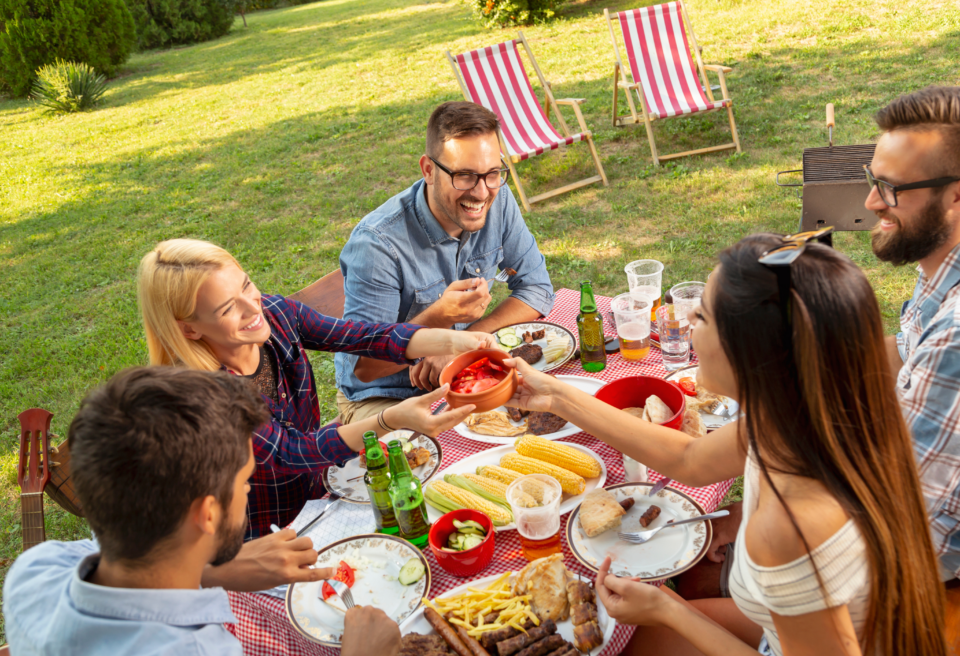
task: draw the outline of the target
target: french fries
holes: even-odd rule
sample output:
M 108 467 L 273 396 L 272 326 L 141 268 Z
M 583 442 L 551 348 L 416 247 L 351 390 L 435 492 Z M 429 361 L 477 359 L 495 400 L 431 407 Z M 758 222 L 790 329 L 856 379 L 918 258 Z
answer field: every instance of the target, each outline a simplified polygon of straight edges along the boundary
M 424 598 L 424 603 L 436 611 L 453 625 L 465 628 L 471 637 L 477 637 L 486 632 L 510 626 L 526 633 L 523 625 L 528 618 L 537 627 L 541 622 L 532 611 L 529 604 L 532 595 L 513 595 L 509 578 L 512 572 L 506 572 L 485 588 L 469 587 L 466 592 L 459 595 L 431 600 Z M 494 613 L 498 613 L 496 619 L 488 624 L 484 619 Z

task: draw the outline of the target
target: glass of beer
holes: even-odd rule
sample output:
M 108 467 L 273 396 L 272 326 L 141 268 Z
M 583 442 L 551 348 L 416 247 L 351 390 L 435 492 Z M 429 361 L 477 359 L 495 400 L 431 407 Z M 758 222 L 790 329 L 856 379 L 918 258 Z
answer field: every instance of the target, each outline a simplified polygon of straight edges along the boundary
M 562 496 L 561 486 L 555 478 L 544 474 L 530 474 L 517 479 L 507 487 L 506 497 L 514 516 L 524 556 L 531 561 L 561 552 L 561 544 L 560 529 L 561 525 L 559 508 Z
M 628 280 L 628 290 L 637 293 L 638 297 L 651 299 L 653 304 L 650 312 L 652 321 L 656 320 L 655 311 L 661 306 L 662 292 L 662 273 L 665 265 L 655 260 L 637 260 L 626 265 L 625 270 Z
M 621 356 L 627 361 L 641 361 L 650 353 L 651 309 L 654 299 L 649 297 L 641 296 L 639 289 L 615 297 L 611 302 L 611 309 L 614 315 L 620 347 Z

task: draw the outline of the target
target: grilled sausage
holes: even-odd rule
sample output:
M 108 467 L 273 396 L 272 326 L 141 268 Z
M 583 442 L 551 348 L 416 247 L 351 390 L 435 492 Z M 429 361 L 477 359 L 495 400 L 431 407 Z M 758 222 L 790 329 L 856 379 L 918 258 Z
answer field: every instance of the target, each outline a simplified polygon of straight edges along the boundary
M 467 629 L 458 625 L 457 630 L 458 635 L 461 640 L 474 656 L 491 656 L 481 645 L 476 639 L 469 635 Z
M 557 634 L 552 634 L 530 645 L 518 653 L 517 656 L 544 656 L 562 646 L 568 644 L 564 638 Z
M 460 656 L 474 656 L 459 638 L 457 633 L 445 619 L 436 611 L 432 608 L 426 607 L 424 611 L 424 616 L 433 628 L 456 653 Z
M 542 639 L 552 634 L 555 634 L 557 629 L 556 624 L 553 620 L 546 620 L 536 627 L 529 629 L 526 633 L 522 633 L 511 638 L 497 643 L 497 649 L 500 656 L 509 656 Z
M 624 511 L 628 511 L 635 503 L 635 499 L 632 497 L 627 497 L 619 502 Z
M 656 519 L 658 518 L 661 513 L 661 509 L 655 505 L 651 505 L 642 515 L 639 520 L 640 525 L 645 528 Z

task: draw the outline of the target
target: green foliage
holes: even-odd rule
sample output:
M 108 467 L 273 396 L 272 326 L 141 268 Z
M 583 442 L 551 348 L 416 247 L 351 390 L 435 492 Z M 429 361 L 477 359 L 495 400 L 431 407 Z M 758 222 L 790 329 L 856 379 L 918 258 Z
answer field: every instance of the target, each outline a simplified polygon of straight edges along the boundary
M 564 0 L 464 0 L 474 11 L 474 15 L 487 27 L 493 28 L 537 24 L 541 24 L 553 18 Z
M 54 63 L 46 65 L 37 71 L 37 79 L 34 83 L 32 97 L 52 113 L 69 113 L 91 109 L 99 101 L 106 89 L 106 79 L 87 64 L 58 60 Z
M 235 4 L 234 0 L 127 0 L 136 26 L 138 47 L 142 50 L 206 41 L 220 37 L 227 33 L 233 24 Z
M 16 96 L 24 96 L 29 92 L 38 69 L 59 59 L 86 63 L 102 75 L 111 76 L 128 57 L 135 43 L 135 32 L 132 17 L 123 0 L 0 0 L 0 88 L 4 88 Z

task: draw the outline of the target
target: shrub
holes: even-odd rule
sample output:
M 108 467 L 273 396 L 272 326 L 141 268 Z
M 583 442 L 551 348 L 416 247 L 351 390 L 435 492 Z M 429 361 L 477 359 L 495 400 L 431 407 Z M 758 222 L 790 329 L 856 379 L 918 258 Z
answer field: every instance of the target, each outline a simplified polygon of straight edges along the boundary
M 99 101 L 106 89 L 105 78 L 86 64 L 59 60 L 53 64 L 48 64 L 37 71 L 37 79 L 34 83 L 32 97 L 53 113 L 69 113 L 90 109 Z
M 130 12 L 122 0 L 0 0 L 0 85 L 17 96 L 24 96 L 29 92 L 38 69 L 59 59 L 86 63 L 102 75 L 111 76 L 128 57 L 136 41 L 134 25 Z
M 554 17 L 563 0 L 465 0 L 473 9 L 476 16 L 486 27 L 503 27 L 527 25 L 546 22 Z
M 235 4 L 234 0 L 127 0 L 135 22 L 139 49 L 147 49 L 199 42 L 217 38 L 227 33 L 233 24 Z

